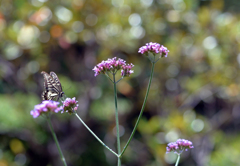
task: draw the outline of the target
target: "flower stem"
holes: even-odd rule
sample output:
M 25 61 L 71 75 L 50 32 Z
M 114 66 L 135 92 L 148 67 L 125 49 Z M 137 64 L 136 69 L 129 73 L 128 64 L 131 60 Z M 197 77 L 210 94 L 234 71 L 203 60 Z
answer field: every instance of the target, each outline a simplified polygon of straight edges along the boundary
M 94 132 L 87 126 L 77 113 L 76 112 L 74 113 L 76 116 L 87 129 L 101 144 L 111 152 L 118 157 L 119 157 L 119 155 L 106 145 L 102 142 L 100 138 L 97 137 L 99 136 L 96 136 Z
M 178 164 L 180 160 L 180 154 L 178 154 L 178 156 L 175 166 L 178 166 Z
M 155 63 L 153 61 L 152 66 L 151 73 L 148 86 L 144 101 L 139 115 L 134 128 L 125 146 L 123 150 L 119 156 L 119 157 L 123 157 L 122 156 L 127 148 L 130 142 L 133 137 L 133 135 L 134 135 L 140 120 L 144 110 L 148 96 L 152 80 L 153 76 Z
M 53 127 L 51 121 L 50 116 L 48 116 L 47 119 L 51 132 L 53 137 L 58 149 L 59 153 L 61 157 L 62 162 L 63 160 L 64 166 L 67 166 L 67 164 L 64 156 L 61 150 L 59 143 L 57 139 L 57 137 L 53 129 Z
M 118 155 L 120 155 L 121 151 L 120 141 L 119 126 L 118 110 L 117 105 L 117 91 L 116 87 L 115 74 L 113 74 L 114 87 L 114 91 L 115 107 L 115 111 L 116 123 L 117 139 L 117 143 Z M 118 166 L 121 166 L 121 159 L 122 158 L 118 157 Z

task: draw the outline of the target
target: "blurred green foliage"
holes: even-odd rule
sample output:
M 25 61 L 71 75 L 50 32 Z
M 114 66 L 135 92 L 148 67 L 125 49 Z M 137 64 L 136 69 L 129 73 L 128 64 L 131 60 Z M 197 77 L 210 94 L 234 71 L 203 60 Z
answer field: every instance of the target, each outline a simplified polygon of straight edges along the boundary
M 239 0 L 202 0 L 198 1 L 188 0 L 86 0 L 3 0 L 0 3 L 0 166 L 48 166 L 58 166 L 62 164 L 48 127 L 44 118 L 33 119 L 29 113 L 41 100 L 40 96 L 43 90 L 43 79 L 40 73 L 53 71 L 58 74 L 66 96 L 71 97 L 77 97 L 79 105 L 78 113 L 95 133 L 110 147 L 116 151 L 116 138 L 113 131 L 115 126 L 113 92 L 113 86 L 103 74 L 95 78 L 92 69 L 98 62 L 116 56 L 134 64 L 134 74 L 118 83 L 118 90 L 121 131 L 123 135 L 121 139 L 123 147 L 130 135 L 142 105 L 150 73 L 150 63 L 147 58 L 138 54 L 138 48 L 148 42 L 157 42 L 162 44 L 170 50 L 169 56 L 158 61 L 156 67 L 148 101 L 137 131 L 123 158 L 123 165 L 130 166 L 162 166 L 173 165 L 176 159 L 176 154 L 165 154 L 166 144 L 179 138 L 184 138 L 193 142 L 195 148 L 182 154 L 180 165 L 222 166 L 229 165 L 238 165 L 240 128 L 239 81 L 238 73 L 240 62 L 239 46 L 240 42 Z M 102 147 L 82 125 L 75 117 L 67 114 L 52 115 L 53 124 L 69 166 L 82 165 L 92 166 L 99 165 L 116 165 L 116 158 Z

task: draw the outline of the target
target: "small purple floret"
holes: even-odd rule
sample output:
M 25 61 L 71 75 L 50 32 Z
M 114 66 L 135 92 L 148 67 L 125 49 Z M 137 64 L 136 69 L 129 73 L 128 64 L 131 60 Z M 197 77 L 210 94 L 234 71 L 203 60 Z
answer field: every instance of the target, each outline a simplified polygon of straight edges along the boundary
M 179 154 L 180 154 L 184 151 L 188 151 L 187 150 L 195 147 L 193 146 L 192 142 L 184 139 L 179 139 L 175 142 L 172 142 L 167 145 L 166 149 L 166 153 L 173 152 Z
M 151 43 L 146 43 L 146 45 L 139 48 L 138 54 L 139 53 L 144 54 L 148 54 L 146 53 L 150 52 L 155 54 L 153 55 L 158 54 L 159 54 L 161 58 L 162 57 L 167 57 L 169 50 L 165 47 L 164 46 L 159 44 L 160 43 L 155 43 L 149 42 Z
M 70 99 L 72 98 L 68 98 L 64 101 L 63 102 L 63 109 L 62 113 L 65 112 L 71 113 L 70 114 L 75 112 L 77 109 L 79 105 L 78 104 L 77 105 L 78 101 L 77 102 L 75 96 L 74 98 Z
M 31 110 L 30 114 L 34 117 L 32 118 L 36 118 L 40 116 L 41 114 L 51 112 L 57 113 L 63 109 L 62 107 L 58 107 L 59 102 L 48 100 L 44 100 L 46 101 L 41 101 L 43 102 L 37 105 L 35 105 L 34 110 Z
M 123 77 L 128 76 L 133 73 L 133 70 L 131 70 L 134 65 L 132 64 L 127 64 L 125 63 L 127 62 L 122 59 L 114 57 L 114 58 L 106 60 L 107 61 L 103 61 L 95 66 L 93 69 L 94 73 L 95 72 L 94 76 L 96 76 L 100 74 L 105 74 L 106 72 L 115 73 L 119 70 L 121 70 L 121 74 Z

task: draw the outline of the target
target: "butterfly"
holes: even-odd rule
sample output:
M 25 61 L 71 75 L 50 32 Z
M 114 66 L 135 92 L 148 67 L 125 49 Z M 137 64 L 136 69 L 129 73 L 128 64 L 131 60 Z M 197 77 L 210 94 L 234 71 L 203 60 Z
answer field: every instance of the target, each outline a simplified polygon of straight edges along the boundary
M 52 100 L 56 99 L 57 101 L 62 97 L 63 97 L 64 92 L 62 92 L 62 87 L 60 82 L 57 76 L 54 72 L 50 72 L 50 74 L 47 73 L 43 71 L 40 73 L 43 74 L 44 80 L 44 87 L 45 89 L 42 94 L 42 100 Z

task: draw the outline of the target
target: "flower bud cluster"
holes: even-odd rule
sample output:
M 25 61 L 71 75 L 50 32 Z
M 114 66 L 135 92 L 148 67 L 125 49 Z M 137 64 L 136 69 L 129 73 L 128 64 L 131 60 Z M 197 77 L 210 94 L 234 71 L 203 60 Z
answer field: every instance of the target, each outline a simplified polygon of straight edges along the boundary
M 33 110 L 29 113 L 34 117 L 32 118 L 36 118 L 38 117 L 44 113 L 47 113 L 52 112 L 56 113 L 62 110 L 63 109 L 62 107 L 58 107 L 59 102 L 48 100 L 44 100 L 46 101 L 41 101 L 43 102 L 37 105 L 35 105 L 34 110 Z
M 67 112 L 71 114 L 72 113 L 76 111 L 79 105 L 78 104 L 77 105 L 78 101 L 77 102 L 75 96 L 74 98 L 70 99 L 72 98 L 67 98 L 66 100 L 62 102 L 63 104 L 63 109 L 62 113 L 65 112 Z
M 134 65 L 132 64 L 127 64 L 125 63 L 127 62 L 122 59 L 114 57 L 114 58 L 106 60 L 107 61 L 103 61 L 95 66 L 93 69 L 93 70 L 95 73 L 94 77 L 95 76 L 96 76 L 100 74 L 106 74 L 106 72 L 112 72 L 110 73 L 114 74 L 119 70 L 121 69 L 121 74 L 123 77 L 128 76 L 130 76 L 131 73 L 133 73 L 133 70 L 131 70 Z
M 141 47 L 140 47 L 138 52 L 142 54 L 147 54 L 149 52 L 153 53 L 155 56 L 155 54 L 159 54 L 161 58 L 162 57 L 167 57 L 169 50 L 165 47 L 164 46 L 159 44 L 160 43 L 155 43 L 149 42 L 151 43 L 146 43 L 146 45 Z
M 194 148 L 194 147 L 191 141 L 190 141 L 183 139 L 179 139 L 175 142 L 172 142 L 167 145 L 166 150 L 167 152 L 165 153 L 173 152 L 179 154 L 181 154 L 184 150 L 187 151 L 190 147 L 190 149 L 193 148 Z

